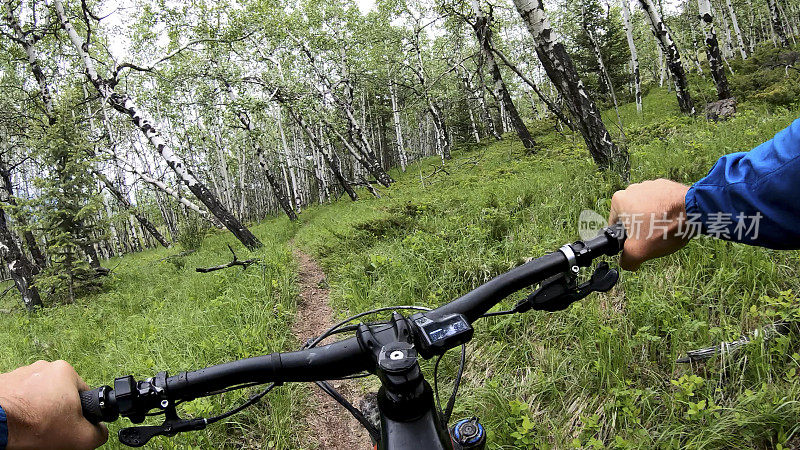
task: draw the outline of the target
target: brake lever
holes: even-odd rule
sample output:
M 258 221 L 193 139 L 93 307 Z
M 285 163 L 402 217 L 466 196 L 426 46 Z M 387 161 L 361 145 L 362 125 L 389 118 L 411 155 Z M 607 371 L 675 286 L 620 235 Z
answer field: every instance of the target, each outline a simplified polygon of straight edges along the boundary
M 138 426 L 121 429 L 118 434 L 119 441 L 126 446 L 135 447 L 140 447 L 145 445 L 151 439 L 156 436 L 173 436 L 182 432 L 195 431 L 205 429 L 208 424 L 208 420 L 204 418 L 186 419 L 181 419 L 177 414 L 174 405 L 169 404 L 165 409 L 165 420 L 163 424 L 159 426 Z
M 584 298 L 594 292 L 607 292 L 616 284 L 619 278 L 619 272 L 615 269 L 610 268 L 606 262 L 600 262 L 589 280 L 579 285 L 576 280 L 576 275 L 572 272 L 563 272 L 544 281 L 539 288 L 527 297 L 516 304 L 513 311 L 522 313 L 532 309 L 551 312 L 563 310 L 573 303 Z

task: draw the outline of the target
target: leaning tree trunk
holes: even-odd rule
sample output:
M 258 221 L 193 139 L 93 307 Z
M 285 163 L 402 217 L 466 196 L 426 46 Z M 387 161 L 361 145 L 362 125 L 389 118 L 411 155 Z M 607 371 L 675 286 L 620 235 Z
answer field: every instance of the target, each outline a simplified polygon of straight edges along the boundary
M 39 86 L 40 92 L 43 102 L 46 116 L 50 125 L 54 124 L 56 119 L 54 115 L 54 110 L 49 87 L 34 47 L 35 42 L 38 37 L 30 33 L 24 33 L 14 14 L 14 4 L 13 0 L 5 0 L 6 12 L 5 19 L 13 31 L 16 39 L 23 48 L 26 54 L 30 68 Z
M 33 311 L 34 309 L 43 305 L 37 289 L 33 282 L 33 275 L 34 269 L 32 264 L 22 252 L 18 246 L 8 225 L 6 214 L 4 210 L 0 207 L 0 256 L 7 265 L 10 275 L 21 295 L 23 303 L 28 311 Z
M 605 65 L 599 45 L 585 20 L 583 22 L 583 27 L 586 34 L 593 49 L 599 68 L 601 77 L 609 90 L 610 95 L 613 103 L 615 112 L 617 117 L 620 130 L 622 132 L 623 128 L 621 116 L 620 117 L 618 103 L 614 87 L 611 78 Z
M 633 27 L 631 23 L 630 16 L 629 0 L 620 0 L 621 6 L 623 23 L 626 33 L 627 40 L 631 56 L 631 66 L 634 88 L 635 99 L 637 110 L 640 114 L 642 111 L 642 97 L 641 80 L 638 55 L 633 36 Z
M 747 48 L 745 44 L 743 36 L 738 22 L 738 18 L 735 11 L 731 0 L 726 0 L 726 5 L 736 37 L 742 59 L 747 59 Z
M 86 70 L 86 76 L 100 94 L 104 101 L 108 102 L 115 110 L 129 117 L 135 125 L 165 160 L 170 168 L 177 174 L 179 178 L 208 209 L 210 213 L 219 219 L 247 249 L 253 250 L 263 245 L 257 237 L 251 233 L 249 229 L 242 224 L 233 215 L 206 186 L 197 179 L 181 157 L 174 152 L 161 137 L 151 121 L 147 120 L 129 96 L 115 92 L 108 82 L 99 77 L 92 60 L 84 49 L 84 45 L 65 13 L 61 0 L 54 0 L 55 9 L 62 26 L 66 31 L 77 53 L 82 60 Z
M 538 98 L 546 105 L 548 110 L 556 116 L 559 121 L 560 121 L 569 128 L 574 131 L 575 127 L 571 120 L 565 115 L 560 107 L 546 96 L 538 87 L 536 83 L 528 77 L 518 68 L 507 59 L 504 54 L 497 49 L 494 49 L 495 54 L 502 60 L 504 64 L 514 72 L 536 93 Z
M 688 83 L 678 48 L 666 23 L 662 20 L 661 16 L 653 4 L 651 0 L 638 0 L 645 13 L 652 28 L 653 33 L 657 40 L 660 48 L 664 54 L 667 60 L 667 64 L 675 84 L 677 99 L 682 112 L 693 115 L 696 111 L 693 101 L 688 90 Z
M 770 22 L 773 32 L 773 36 L 777 38 L 777 40 L 781 47 L 789 47 L 789 42 L 785 32 L 781 21 L 777 4 L 777 0 L 767 0 L 769 8 L 770 14 Z
M 260 166 L 266 177 L 280 206 L 292 222 L 298 220 L 297 214 L 292 207 L 289 198 L 283 190 L 280 183 L 272 172 L 267 162 L 265 152 L 258 139 L 253 137 L 254 127 L 247 112 L 240 108 L 237 108 L 237 116 L 240 122 L 248 133 L 252 146 L 256 152 Z M 224 85 L 232 103 L 236 104 L 237 96 L 230 84 L 223 80 Z
M 492 20 L 492 16 L 491 11 L 488 16 L 483 13 L 480 5 L 479 0 L 472 0 L 472 5 L 475 16 L 474 22 L 471 24 L 475 32 L 481 50 L 481 54 L 485 61 L 493 82 L 493 90 L 498 99 L 502 102 L 505 112 L 509 117 L 512 125 L 523 144 L 526 149 L 534 149 L 536 145 L 535 140 L 525 125 L 513 101 L 506 85 L 502 78 L 502 74 L 494 56 L 493 49 L 491 24 Z
M 705 31 L 705 37 L 706 51 L 711 73 L 717 89 L 718 99 L 723 100 L 731 97 L 731 95 L 726 76 L 721 56 L 715 29 L 713 17 L 713 13 L 710 0 L 698 0 L 698 8 L 700 21 Z
M 328 152 L 299 113 L 287 103 L 279 99 L 287 110 L 292 118 L 303 131 L 314 146 L 319 150 L 334 176 L 353 202 L 358 200 L 358 196 L 350 183 L 344 176 L 342 172 L 341 163 L 338 156 L 335 151 Z
M 543 2 L 539 0 L 514 0 L 514 4 L 534 39 L 537 54 L 548 76 L 563 97 L 577 123 L 576 124 L 584 139 L 591 155 L 597 165 L 602 169 L 616 168 L 627 180 L 629 168 L 628 153 L 614 144 L 602 120 L 599 110 L 581 81 L 571 59 L 562 43 L 558 41 L 545 12 Z
M 128 210 L 148 233 L 165 248 L 169 248 L 171 245 L 157 229 L 154 224 L 135 208 L 124 194 L 103 174 L 97 170 L 93 170 L 95 174 L 103 183 L 111 194 L 114 196 L 124 209 Z
M 151 176 L 146 173 L 141 169 L 126 162 L 122 162 L 131 167 L 138 177 L 143 181 L 158 189 L 173 198 L 185 207 L 193 211 L 217 228 L 224 228 L 223 224 L 219 222 L 217 218 L 186 198 L 182 196 L 178 192 L 166 185 L 166 183 Z

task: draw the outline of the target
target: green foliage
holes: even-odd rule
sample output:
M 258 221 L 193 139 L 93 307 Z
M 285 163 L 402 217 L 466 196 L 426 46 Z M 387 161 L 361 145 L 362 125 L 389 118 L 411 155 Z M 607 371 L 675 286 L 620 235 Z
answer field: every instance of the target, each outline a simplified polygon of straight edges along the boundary
M 759 46 L 750 58 L 744 61 L 738 61 L 736 75 L 730 77 L 730 83 L 733 94 L 740 100 L 752 100 L 766 103 L 773 106 L 786 106 L 796 103 L 800 97 L 800 71 L 796 67 L 800 59 L 800 52 L 788 49 L 776 48 L 770 45 Z
M 741 335 L 793 315 L 794 293 L 798 290 L 797 252 L 777 252 L 700 238 L 682 252 L 651 263 L 635 273 L 624 272 L 620 286 L 608 294 L 595 295 L 562 313 L 488 319 L 479 321 L 455 417 L 478 415 L 489 431 L 490 448 L 746 448 L 785 445 L 800 418 L 798 375 L 795 335 L 749 344 L 739 358 L 709 361 L 700 372 L 675 364 L 676 357 L 689 350 L 738 339 Z M 578 214 L 587 207 L 605 213 L 618 182 L 597 172 L 580 141 L 551 132 L 542 136 L 543 148 L 530 157 L 518 142 L 506 141 L 456 151 L 449 175 L 439 174 L 420 182 L 418 172 L 430 170 L 424 161 L 411 166 L 386 197 L 307 209 L 296 242 L 319 252 L 329 277 L 336 310 L 352 312 L 395 304 L 441 305 L 532 256 L 537 256 L 575 238 Z M 702 177 L 721 154 L 753 148 L 790 123 L 800 111 L 746 102 L 735 119 L 717 124 L 678 114 L 673 93 L 654 88 L 644 102 L 644 112 L 640 117 L 630 103 L 620 108 L 632 158 L 632 182 L 666 176 L 688 184 Z M 401 214 L 410 202 L 428 208 L 413 208 L 412 218 Z M 505 308 L 518 299 L 517 295 L 500 305 Z
M 34 144 L 50 171 L 48 176 L 37 179 L 36 184 L 42 193 L 36 200 L 37 213 L 41 220 L 41 225 L 48 237 L 46 251 L 50 258 L 50 265 L 35 279 L 40 292 L 46 293 L 51 300 L 71 302 L 87 289 L 97 287 L 100 283 L 93 268 L 87 260 L 96 256 L 92 247 L 100 235 L 99 231 L 104 226 L 97 219 L 102 204 L 92 172 L 91 145 L 79 130 L 82 124 L 67 114 L 59 114 L 56 123 L 47 128 Z
M 187 250 L 193 250 L 197 249 L 201 246 L 202 242 L 206 235 L 207 229 L 199 218 L 192 218 L 182 223 L 178 233 L 177 241 L 181 246 L 183 248 Z
M 608 105 L 612 107 L 610 90 L 601 77 L 600 67 L 589 37 L 584 28 L 583 21 L 585 21 L 599 47 L 604 64 L 609 74 L 619 101 L 626 99 L 628 91 L 626 87 L 630 82 L 629 65 L 630 54 L 620 13 L 618 8 L 608 8 L 596 0 L 582 0 L 578 2 L 565 2 L 560 12 L 565 15 L 562 24 L 566 36 L 572 36 L 572 55 L 579 74 L 591 91 L 598 94 L 599 100 L 603 100 Z
M 131 374 L 140 379 L 165 369 L 171 374 L 275 351 L 295 349 L 298 345 L 289 328 L 295 315 L 297 295 L 296 267 L 286 244 L 292 235 L 293 226 L 282 218 L 252 228 L 266 246 L 248 257 L 261 257 L 262 263 L 246 269 L 199 274 L 193 268 L 214 265 L 231 257 L 227 245 L 236 243 L 230 235 L 221 233 L 206 238 L 196 252 L 182 258 L 185 262 L 181 268 L 160 259 L 176 253 L 175 249 L 160 248 L 131 254 L 109 261 L 115 269 L 105 283 L 103 292 L 90 294 L 76 300 L 73 304 L 44 309 L 35 315 L 1 314 L 0 323 L 4 337 L 0 343 L 0 373 L 40 359 L 64 359 L 73 364 L 90 386 L 112 383 L 115 377 Z M 288 385 L 277 389 L 255 407 L 202 431 L 153 440 L 154 448 L 186 449 L 239 448 L 243 447 L 289 449 L 303 447 L 302 413 L 309 408 L 304 388 L 294 385 Z M 244 390 L 211 398 L 185 403 L 178 408 L 184 417 L 204 417 L 221 413 L 244 402 L 254 392 Z M 117 431 L 132 424 L 123 419 L 111 425 L 111 438 L 104 448 L 123 449 L 116 439 Z M 146 424 L 160 423 L 158 418 L 151 418 Z

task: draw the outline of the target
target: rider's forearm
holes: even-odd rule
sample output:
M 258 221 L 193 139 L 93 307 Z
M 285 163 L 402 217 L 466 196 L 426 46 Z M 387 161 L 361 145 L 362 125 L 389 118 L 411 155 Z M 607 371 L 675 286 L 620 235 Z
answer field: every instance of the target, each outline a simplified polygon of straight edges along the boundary
M 690 188 L 685 197 L 688 220 L 702 222 L 702 232 L 724 239 L 778 249 L 800 249 L 800 147 L 800 118 L 785 129 L 777 133 L 774 138 L 747 152 L 728 154 L 719 159 L 707 176 L 696 183 Z

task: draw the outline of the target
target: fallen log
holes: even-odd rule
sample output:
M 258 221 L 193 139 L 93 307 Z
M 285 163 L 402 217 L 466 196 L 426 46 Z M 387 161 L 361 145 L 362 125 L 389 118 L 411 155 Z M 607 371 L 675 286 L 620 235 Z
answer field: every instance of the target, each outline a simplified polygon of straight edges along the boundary
M 224 269 L 236 266 L 241 266 L 245 270 L 248 266 L 260 261 L 259 258 L 250 259 L 246 260 L 239 260 L 232 247 L 229 244 L 228 247 L 231 252 L 233 256 L 232 261 L 221 265 L 205 268 L 200 267 L 196 268 L 196 272 L 202 273 L 206 273 Z
M 737 340 L 729 342 L 723 342 L 718 345 L 711 347 L 688 351 L 686 355 L 676 360 L 676 362 L 681 364 L 697 362 L 709 359 L 719 354 L 724 356 L 734 354 L 744 346 L 755 338 L 761 337 L 764 341 L 768 341 L 778 336 L 787 334 L 789 331 L 789 325 L 784 322 L 778 322 L 769 325 L 759 330 L 755 330 L 748 336 L 744 336 Z

